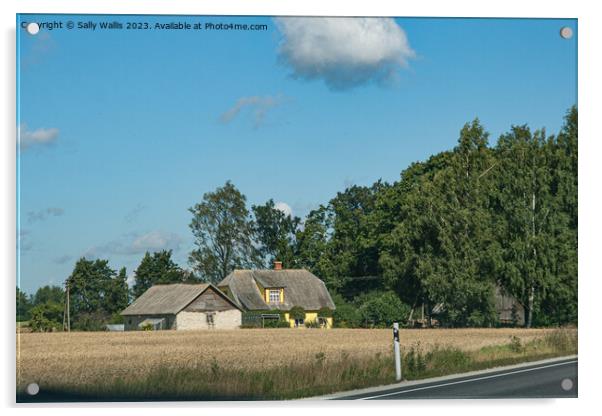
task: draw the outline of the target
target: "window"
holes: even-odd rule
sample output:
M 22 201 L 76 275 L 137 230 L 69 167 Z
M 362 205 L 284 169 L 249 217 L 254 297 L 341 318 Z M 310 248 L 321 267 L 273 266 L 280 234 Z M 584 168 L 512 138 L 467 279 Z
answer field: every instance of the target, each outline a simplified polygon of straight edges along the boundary
M 280 290 L 269 290 L 269 303 L 280 303 Z
M 304 322 L 304 319 L 295 319 L 295 327 L 298 327 L 303 326 Z
M 215 324 L 214 319 L 215 315 L 214 311 L 212 314 L 211 312 L 206 314 L 206 318 L 209 328 L 214 328 Z

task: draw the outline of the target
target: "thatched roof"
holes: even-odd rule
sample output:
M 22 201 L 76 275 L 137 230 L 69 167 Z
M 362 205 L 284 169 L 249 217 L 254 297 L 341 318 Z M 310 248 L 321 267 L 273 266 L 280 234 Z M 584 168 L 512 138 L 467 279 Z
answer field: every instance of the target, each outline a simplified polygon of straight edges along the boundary
M 165 284 L 155 285 L 148 289 L 121 313 L 121 315 L 154 315 L 177 314 L 202 294 L 209 286 L 238 308 L 233 302 L 213 285 L 209 284 Z
M 300 306 L 307 310 L 318 310 L 325 307 L 335 310 L 335 306 L 323 282 L 317 277 L 305 269 L 285 269 L 283 270 L 236 270 L 231 273 L 219 283 L 218 287 L 228 287 L 234 301 L 247 310 L 263 310 L 272 309 L 289 310 L 295 306 Z M 284 288 L 284 304 L 270 304 L 266 303 L 260 291 L 260 287 L 264 289 L 275 288 Z

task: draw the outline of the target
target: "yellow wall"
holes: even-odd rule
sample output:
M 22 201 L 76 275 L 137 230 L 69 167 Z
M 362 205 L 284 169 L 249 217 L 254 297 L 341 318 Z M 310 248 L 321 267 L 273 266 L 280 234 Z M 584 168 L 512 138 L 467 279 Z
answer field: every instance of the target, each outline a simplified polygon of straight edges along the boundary
M 318 312 L 316 311 L 306 311 L 304 322 L 316 321 L 318 317 Z M 291 328 L 295 328 L 295 320 L 290 318 L 290 314 L 285 312 L 284 317 L 289 323 Z M 326 317 L 327 324 L 326 328 L 332 328 L 333 324 L 333 319 L 332 317 L 328 317 L 327 319 Z M 299 328 L 305 328 L 305 326 L 303 326 Z

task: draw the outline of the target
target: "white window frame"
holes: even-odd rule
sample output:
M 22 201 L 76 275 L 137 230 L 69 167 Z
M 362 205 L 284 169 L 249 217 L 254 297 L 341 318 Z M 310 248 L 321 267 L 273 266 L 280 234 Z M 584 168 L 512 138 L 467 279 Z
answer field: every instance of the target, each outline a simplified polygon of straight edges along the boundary
M 269 303 L 272 304 L 279 304 L 280 302 L 280 290 L 275 290 L 269 289 L 268 292 Z

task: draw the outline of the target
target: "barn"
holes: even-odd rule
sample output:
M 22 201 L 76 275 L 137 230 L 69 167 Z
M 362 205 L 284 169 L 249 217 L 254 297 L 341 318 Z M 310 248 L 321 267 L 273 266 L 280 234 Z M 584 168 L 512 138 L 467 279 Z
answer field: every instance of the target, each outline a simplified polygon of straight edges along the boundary
M 181 284 L 164 284 L 152 286 L 139 297 L 120 314 L 124 317 L 124 329 L 127 331 L 147 329 L 160 330 L 170 329 L 185 330 L 235 329 L 240 327 L 242 318 L 241 308 L 238 306 L 216 287 L 211 284 Z
M 497 285 L 495 289 L 495 299 L 496 311 L 497 311 L 500 324 L 504 325 L 523 326 L 525 323 L 525 309 L 521 302 L 513 296 L 506 292 L 501 286 Z

